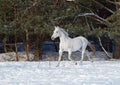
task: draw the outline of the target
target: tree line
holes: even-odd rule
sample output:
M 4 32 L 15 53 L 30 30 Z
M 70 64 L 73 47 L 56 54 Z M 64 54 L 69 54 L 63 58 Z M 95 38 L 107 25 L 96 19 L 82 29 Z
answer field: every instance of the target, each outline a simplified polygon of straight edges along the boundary
M 54 25 L 58 25 L 67 29 L 70 34 L 74 34 L 87 36 L 94 35 L 98 37 L 104 36 L 115 40 L 116 44 L 116 47 L 114 53 L 114 58 L 119 58 L 120 52 L 120 43 L 119 45 L 120 37 L 119 31 L 120 23 L 120 19 L 119 3 L 117 3 L 117 0 L 116 1 L 102 0 L 71 0 L 73 1 L 65 0 L 0 0 L 0 42 L 3 44 L 5 53 L 6 51 L 7 53 L 9 49 L 7 48 L 8 42 L 11 46 L 10 42 L 12 43 L 15 48 L 14 52 L 15 50 L 17 60 L 19 60 L 18 51 L 18 42 L 24 42 L 25 48 L 26 53 L 29 61 L 29 56 L 30 48 L 34 47 L 35 49 L 35 54 L 38 58 L 41 54 L 41 46 L 43 41 L 51 38 L 49 38 L 49 37 L 54 29 Z M 84 13 L 93 13 L 100 17 L 93 16 L 75 17 L 79 14 L 83 15 L 81 14 Z M 92 27 L 93 28 L 95 29 L 93 31 Z

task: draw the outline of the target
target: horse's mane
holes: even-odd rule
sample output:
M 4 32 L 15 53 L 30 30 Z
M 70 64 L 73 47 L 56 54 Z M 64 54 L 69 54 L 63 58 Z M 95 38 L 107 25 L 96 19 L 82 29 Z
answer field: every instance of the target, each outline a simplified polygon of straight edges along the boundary
M 59 27 L 60 30 L 67 36 L 68 36 L 68 34 L 64 29 Z

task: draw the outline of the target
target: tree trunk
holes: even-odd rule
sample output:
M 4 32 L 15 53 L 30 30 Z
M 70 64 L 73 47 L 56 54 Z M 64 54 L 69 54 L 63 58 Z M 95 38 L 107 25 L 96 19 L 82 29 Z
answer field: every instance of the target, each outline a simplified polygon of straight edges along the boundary
M 17 36 L 15 31 L 15 49 L 16 57 L 16 61 L 19 61 L 18 51 L 17 40 Z
M 41 35 L 37 34 L 37 38 L 36 42 L 37 40 L 36 44 L 36 48 L 35 55 L 36 55 L 35 60 L 42 60 L 41 54 L 42 54 L 41 50 L 42 52 L 41 46 L 41 42 L 42 38 L 41 40 L 39 36 Z
M 7 37 L 5 36 L 3 40 L 4 52 L 7 53 L 7 49 L 6 45 Z
M 118 59 L 120 58 L 120 37 L 116 39 L 115 42 L 115 49 L 113 53 L 113 58 Z
M 29 43 L 29 39 L 28 35 L 29 37 L 28 30 L 27 29 L 25 30 L 26 34 L 26 50 L 27 60 L 29 61 L 30 60 L 29 57 L 29 46 L 28 41 Z

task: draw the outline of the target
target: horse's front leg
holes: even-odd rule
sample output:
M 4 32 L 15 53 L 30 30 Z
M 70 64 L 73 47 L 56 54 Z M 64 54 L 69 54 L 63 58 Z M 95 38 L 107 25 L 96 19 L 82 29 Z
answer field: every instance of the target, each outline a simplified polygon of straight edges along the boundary
M 63 52 L 62 50 L 59 50 L 59 54 L 58 63 L 56 67 L 58 67 L 60 63 Z
M 73 61 L 71 57 L 72 51 L 70 50 L 68 50 L 68 59 L 71 61 Z
M 70 50 L 68 50 L 68 59 L 71 61 L 75 62 L 76 65 L 78 63 L 74 61 L 71 57 L 72 51 Z

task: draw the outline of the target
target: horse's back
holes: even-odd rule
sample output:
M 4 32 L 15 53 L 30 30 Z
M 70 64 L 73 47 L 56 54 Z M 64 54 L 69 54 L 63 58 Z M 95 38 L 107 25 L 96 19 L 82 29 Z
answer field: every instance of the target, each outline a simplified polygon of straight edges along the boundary
M 72 51 L 76 51 L 81 49 L 79 48 L 83 48 L 81 47 L 85 45 L 85 47 L 88 43 L 88 41 L 85 37 L 81 36 L 77 36 L 79 37 L 72 38 L 69 42 L 68 44 L 69 44 L 72 49 Z
M 86 38 L 82 36 L 79 36 L 73 39 L 78 39 L 83 43 L 84 43 L 88 44 L 89 42 Z

